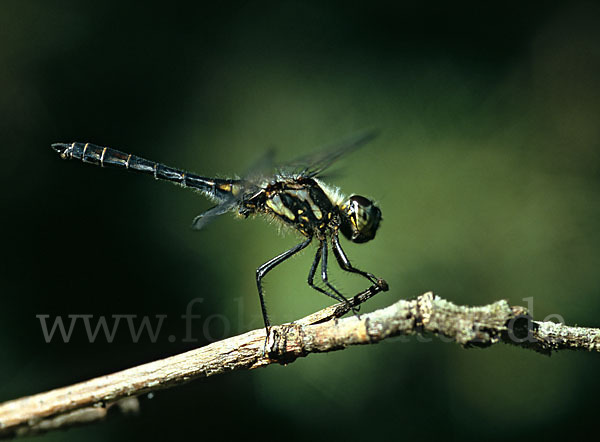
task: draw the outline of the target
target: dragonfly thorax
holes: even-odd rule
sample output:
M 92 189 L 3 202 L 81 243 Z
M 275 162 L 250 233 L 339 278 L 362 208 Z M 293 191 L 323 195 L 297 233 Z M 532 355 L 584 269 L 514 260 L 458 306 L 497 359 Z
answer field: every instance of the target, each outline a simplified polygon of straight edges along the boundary
M 244 203 L 246 207 L 251 204 L 260 211 L 272 216 L 297 230 L 305 236 L 310 237 L 324 232 L 334 226 L 339 225 L 339 210 L 316 180 L 308 178 L 285 179 L 268 184 L 257 197 Z

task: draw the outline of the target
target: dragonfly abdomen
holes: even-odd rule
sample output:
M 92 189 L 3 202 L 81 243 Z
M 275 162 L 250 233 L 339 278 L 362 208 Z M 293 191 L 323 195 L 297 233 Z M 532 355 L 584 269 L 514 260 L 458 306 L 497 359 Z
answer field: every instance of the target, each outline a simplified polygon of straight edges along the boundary
M 83 162 L 105 167 L 116 167 L 151 175 L 155 178 L 179 184 L 184 187 L 200 190 L 208 196 L 217 199 L 229 197 L 232 192 L 234 180 L 214 179 L 205 178 L 198 175 L 174 168 L 130 154 L 107 147 L 103 147 L 88 143 L 75 143 L 70 144 L 60 143 L 53 144 L 52 148 L 64 159 L 77 159 Z

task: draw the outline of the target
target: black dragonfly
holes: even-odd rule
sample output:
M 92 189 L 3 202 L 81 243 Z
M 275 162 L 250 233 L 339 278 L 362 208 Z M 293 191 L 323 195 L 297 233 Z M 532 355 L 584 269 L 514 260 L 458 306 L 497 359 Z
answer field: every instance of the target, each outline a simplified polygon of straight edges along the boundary
M 268 337 L 270 324 L 263 296 L 262 279 L 269 271 L 306 247 L 316 238 L 319 245 L 308 275 L 308 284 L 316 290 L 340 302 L 349 303 L 348 299 L 328 281 L 327 264 L 329 241 L 334 255 L 340 267 L 345 271 L 362 275 L 381 290 L 387 290 L 387 282 L 353 266 L 341 246 L 339 239 L 339 231 L 351 242 L 363 243 L 374 239 L 381 220 L 381 211 L 371 200 L 359 195 L 353 195 L 346 199 L 338 190 L 323 183 L 320 178 L 323 172 L 342 156 L 360 147 L 375 137 L 376 133 L 372 131 L 363 133 L 347 140 L 328 150 L 300 158 L 283 166 L 278 166 L 274 175 L 267 176 L 261 172 L 272 165 L 272 152 L 266 155 L 248 176 L 238 179 L 207 178 L 116 150 L 87 143 L 56 143 L 51 146 L 64 159 L 74 159 L 104 167 L 119 167 L 151 175 L 155 178 L 173 182 L 200 192 L 218 204 L 194 219 L 193 228 L 200 229 L 217 216 L 233 210 L 243 217 L 260 214 L 279 221 L 297 231 L 305 238 L 302 242 L 261 265 L 256 271 L 256 280 L 262 313 Z M 319 263 L 321 263 L 321 278 L 326 288 L 315 285 L 314 279 Z

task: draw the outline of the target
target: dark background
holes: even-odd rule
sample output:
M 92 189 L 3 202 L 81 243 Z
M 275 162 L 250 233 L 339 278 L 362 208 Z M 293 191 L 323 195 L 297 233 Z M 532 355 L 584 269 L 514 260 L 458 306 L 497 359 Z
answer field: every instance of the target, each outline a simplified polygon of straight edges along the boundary
M 0 91 L 2 246 L 0 325 L 0 401 L 48 390 L 157 359 L 261 326 L 253 271 L 260 264 L 299 241 L 294 234 L 280 235 L 268 223 L 225 216 L 200 233 L 189 229 L 193 217 L 211 206 L 204 198 L 146 177 L 61 160 L 48 146 L 54 142 L 88 141 L 208 175 L 228 176 L 242 173 L 266 149 L 274 146 L 285 161 L 372 126 L 382 129 L 381 137 L 343 162 L 345 173 L 333 181 L 348 194 L 355 192 L 376 198 L 385 218 L 374 242 L 345 247 L 354 263 L 387 279 L 392 289 L 364 305 L 365 312 L 431 290 L 455 303 L 482 304 L 505 298 L 512 304 L 532 305 L 536 319 L 563 319 L 570 324 L 598 326 L 600 247 L 600 8 L 592 2 L 503 2 L 499 3 L 397 2 L 137 2 L 4 1 L 0 5 Z M 597 430 L 598 355 L 564 352 L 548 357 L 508 346 L 472 351 L 439 340 L 411 338 L 305 358 L 292 364 L 210 378 L 156 394 L 135 417 L 117 417 L 101 424 L 43 436 L 48 440 L 126 440 L 151 437 L 276 439 L 369 439 L 385 437 L 501 440 L 530 437 L 573 437 Z M 36 314 L 62 315 L 167 314 L 157 343 L 145 336 L 134 344 L 123 325 L 110 345 L 103 337 L 90 344 L 80 323 L 70 341 L 45 343 Z M 275 324 L 294 319 L 330 304 L 305 284 L 312 250 L 277 269 L 266 280 L 269 310 Z M 193 298 L 204 299 L 195 305 L 194 343 L 181 342 L 186 330 L 180 317 Z M 333 271 L 333 281 L 348 294 L 365 288 L 362 280 Z

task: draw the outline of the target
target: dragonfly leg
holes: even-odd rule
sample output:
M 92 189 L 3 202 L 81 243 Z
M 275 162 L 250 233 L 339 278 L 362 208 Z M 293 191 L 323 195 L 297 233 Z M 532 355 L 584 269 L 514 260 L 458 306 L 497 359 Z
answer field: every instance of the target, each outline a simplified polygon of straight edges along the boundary
M 328 265 L 327 258 L 328 252 L 327 248 L 328 248 L 326 240 L 322 242 L 322 262 L 321 273 L 322 279 L 326 286 L 340 297 L 342 298 L 345 303 L 349 305 L 348 299 L 341 294 L 328 280 L 327 263 Z M 356 316 L 359 310 L 359 306 L 355 306 L 357 307 L 352 307 L 352 311 Z
M 297 245 L 283 253 L 273 258 L 259 267 L 256 271 L 256 279 L 259 296 L 263 318 L 268 339 L 270 327 L 270 323 L 267 312 L 263 294 L 262 279 L 269 271 L 309 245 L 312 240 L 312 236 L 305 241 Z
M 347 302 L 349 301 L 334 288 L 330 287 L 333 289 L 333 293 L 331 293 L 318 286 L 314 284 L 314 277 L 319 263 L 324 256 L 325 272 L 327 267 L 326 263 L 326 253 L 327 244 L 325 240 L 322 240 L 316 254 L 311 267 L 308 277 L 308 284 L 314 289 L 334 299 L 339 302 Z M 324 281 L 329 286 L 329 282 L 328 284 L 325 277 Z M 323 255 L 323 249 L 325 249 L 325 255 Z
M 377 278 L 373 274 L 363 271 L 352 266 L 348 258 L 342 248 L 337 233 L 332 235 L 332 248 L 335 256 L 340 267 L 344 270 L 353 273 L 359 274 L 368 279 L 372 283 L 379 286 L 386 282 Z

